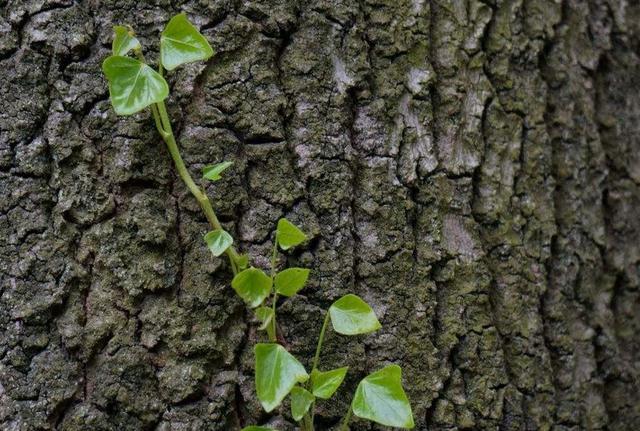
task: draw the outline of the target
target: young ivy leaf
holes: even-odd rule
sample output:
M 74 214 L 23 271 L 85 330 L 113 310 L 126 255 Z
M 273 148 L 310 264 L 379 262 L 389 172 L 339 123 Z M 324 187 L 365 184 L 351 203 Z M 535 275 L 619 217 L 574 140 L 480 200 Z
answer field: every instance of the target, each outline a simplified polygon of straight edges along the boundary
M 366 377 L 359 383 L 351 406 L 354 414 L 361 418 L 370 420 L 386 426 L 410 429 L 414 427 L 414 422 L 411 407 L 401 383 L 401 368 L 396 365 L 390 365 Z
M 160 102 L 168 96 L 169 88 L 164 78 L 147 65 L 135 59 L 122 56 L 109 56 L 103 63 L 102 68 L 109 82 L 109 90 L 112 104 L 116 113 L 120 115 L 130 115 L 140 111 L 151 104 Z
M 236 262 L 240 270 L 243 270 L 247 268 L 249 263 L 249 258 L 248 254 L 240 254 L 238 257 Z
M 229 233 L 222 229 L 218 229 L 213 231 L 208 232 L 204 237 L 205 242 L 207 243 L 208 247 L 214 256 L 218 257 L 224 253 L 233 243 L 233 238 Z
M 252 425 L 253 426 L 248 426 L 242 429 L 241 431 L 277 431 L 277 430 L 270 428 L 262 426 L 258 426 Z
M 217 181 L 221 179 L 221 173 L 233 164 L 233 162 L 227 161 L 213 165 L 207 166 L 203 168 L 203 178 L 212 181 Z
M 312 404 L 315 400 L 314 395 L 309 392 L 305 389 L 295 385 L 291 392 L 291 410 L 292 416 L 295 421 L 300 421 L 307 412 Z
M 141 44 L 135 36 L 133 31 L 127 27 L 115 25 L 113 29 L 115 34 L 114 39 L 112 43 L 112 49 L 113 55 L 120 56 L 124 56 L 128 54 L 131 50 L 137 50 L 141 49 Z
M 382 328 L 375 314 L 369 305 L 356 295 L 351 294 L 347 294 L 333 303 L 329 309 L 331 320 L 334 330 L 338 333 L 345 335 L 354 335 L 370 333 Z
M 348 366 L 324 372 L 322 372 L 316 369 L 311 372 L 311 384 L 313 395 L 319 398 L 328 399 L 333 395 L 342 383 L 348 370 Z
M 292 247 L 294 247 L 305 241 L 307 238 L 305 234 L 301 230 L 286 219 L 283 218 L 279 220 L 277 227 L 277 239 L 278 243 L 283 250 L 287 250 Z
M 269 294 L 271 292 L 272 284 L 272 279 L 261 270 L 253 267 L 250 267 L 237 274 L 232 281 L 232 287 L 245 302 L 252 308 L 259 306 Z
M 299 268 L 288 268 L 278 273 L 274 279 L 276 291 L 284 296 L 289 297 L 295 295 L 298 291 L 304 287 L 308 278 L 310 271 L 309 269 Z
M 309 376 L 300 362 L 283 347 L 278 344 L 270 343 L 259 343 L 254 347 L 255 357 L 255 381 L 257 396 L 263 407 L 266 412 L 270 412 L 277 407 L 297 383 L 302 383 L 308 380 Z
M 187 63 L 210 58 L 213 54 L 213 50 L 206 39 L 188 20 L 186 14 L 182 13 L 173 17 L 169 22 L 161 34 L 160 54 L 162 65 L 168 70 L 173 70 L 178 66 Z
M 266 330 L 274 316 L 273 309 L 269 307 L 264 307 L 264 306 L 256 309 L 255 315 L 258 320 L 260 320 L 261 324 L 259 328 L 261 330 Z

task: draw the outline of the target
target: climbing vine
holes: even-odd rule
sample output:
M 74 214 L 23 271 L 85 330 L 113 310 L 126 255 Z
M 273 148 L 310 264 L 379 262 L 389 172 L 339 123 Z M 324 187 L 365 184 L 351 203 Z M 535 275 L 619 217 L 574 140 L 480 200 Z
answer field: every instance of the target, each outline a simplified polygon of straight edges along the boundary
M 264 340 L 254 346 L 256 396 L 267 413 L 279 407 L 286 397 L 290 397 L 291 417 L 298 422 L 302 431 L 314 431 L 314 408 L 318 401 L 328 399 L 335 395 L 348 371 L 348 366 L 321 372 L 320 361 L 322 346 L 327 332 L 330 328 L 339 335 L 350 336 L 370 333 L 380 329 L 381 325 L 371 307 L 356 295 L 348 294 L 335 301 L 326 312 L 309 372 L 278 340 L 277 307 L 279 295 L 286 298 L 294 296 L 305 286 L 310 275 L 310 269 L 293 267 L 277 271 L 278 253 L 298 246 L 306 241 L 307 237 L 303 231 L 285 218 L 279 220 L 273 241 L 273 248 L 268 271 L 252 266 L 250 256 L 238 252 L 234 247 L 233 237 L 221 225 L 204 189 L 198 186 L 184 164 L 164 101 L 169 96 L 169 87 L 162 74 L 186 63 L 210 59 L 214 52 L 206 39 L 188 20 L 185 14 L 179 14 L 171 19 L 161 34 L 157 70 L 148 64 L 143 54 L 141 45 L 131 27 L 115 26 L 112 53 L 103 63 L 103 71 L 108 81 L 111 101 L 115 112 L 120 115 L 131 115 L 149 108 L 157 130 L 165 143 L 180 177 L 200 205 L 212 229 L 204 235 L 204 242 L 215 257 L 227 255 L 233 275 L 231 286 L 253 312 L 260 323 L 259 330 L 264 332 Z M 341 430 L 348 430 L 350 420 L 354 416 L 392 427 L 414 428 L 412 409 L 402 386 L 401 367 L 392 364 L 370 374 L 359 383 L 340 427 Z M 202 179 L 214 182 L 221 180 L 232 162 L 224 161 L 204 168 Z M 264 426 L 247 426 L 242 431 L 276 431 Z

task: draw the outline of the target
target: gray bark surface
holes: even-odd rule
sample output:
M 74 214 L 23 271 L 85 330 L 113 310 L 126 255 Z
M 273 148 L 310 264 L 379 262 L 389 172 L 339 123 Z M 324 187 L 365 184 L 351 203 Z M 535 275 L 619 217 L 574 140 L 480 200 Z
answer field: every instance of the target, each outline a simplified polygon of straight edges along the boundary
M 205 64 L 194 64 L 169 75 L 173 93 L 168 103 L 186 163 L 195 176 L 205 164 L 231 159 L 235 163 L 228 176 L 208 191 L 223 223 L 258 265 L 266 267 L 276 220 L 286 215 L 313 237 L 303 249 L 281 256 L 280 262 L 313 268 L 310 283 L 301 295 L 282 304 L 280 321 L 289 347 L 308 366 L 326 307 L 339 296 L 353 291 L 373 305 L 384 329 L 367 337 L 328 336 L 320 367 L 351 366 L 345 386 L 335 400 L 319 403 L 318 430 L 330 429 L 346 411 L 354 387 L 365 374 L 391 362 L 400 364 L 419 430 L 640 430 L 640 3 L 636 0 L 316 0 L 236 0 L 142 1 L 0 0 L 0 429 L 5 430 L 237 430 L 244 425 L 269 422 L 282 431 L 294 429 L 286 407 L 272 415 L 263 414 L 253 392 L 252 347 L 258 336 L 250 315 L 230 287 L 230 271 L 225 261 L 211 257 L 202 240 L 208 224 L 179 178 L 148 113 L 118 118 L 111 109 L 100 63 L 109 53 L 113 24 L 129 23 L 136 29 L 150 59 L 156 58 L 160 30 L 174 13 L 185 10 L 211 42 L 217 54 Z M 351 430 L 382 429 L 355 420 Z

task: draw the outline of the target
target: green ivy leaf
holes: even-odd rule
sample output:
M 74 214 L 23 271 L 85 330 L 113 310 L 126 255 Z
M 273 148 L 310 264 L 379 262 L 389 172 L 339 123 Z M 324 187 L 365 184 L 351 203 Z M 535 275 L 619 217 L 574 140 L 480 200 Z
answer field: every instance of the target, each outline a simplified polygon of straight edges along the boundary
M 300 421 L 307 412 L 312 404 L 315 400 L 314 395 L 309 392 L 305 389 L 295 385 L 291 392 L 291 412 L 292 416 L 295 421 Z
M 334 330 L 338 333 L 345 335 L 355 335 L 369 333 L 378 330 L 381 326 L 373 311 L 369 305 L 356 295 L 351 294 L 347 294 L 333 303 L 329 309 L 331 320 Z
M 396 365 L 390 365 L 365 377 L 358 385 L 352 404 L 353 413 L 361 418 L 370 420 L 386 426 L 410 429 L 414 427 L 414 422 L 410 404 L 401 384 L 401 368 Z
M 213 181 L 217 181 L 221 179 L 221 173 L 229 167 L 233 165 L 233 162 L 227 161 L 213 165 L 207 166 L 203 168 L 203 178 Z
M 304 383 L 309 377 L 301 363 L 283 347 L 279 344 L 267 343 L 259 343 L 254 347 L 255 357 L 255 380 L 257 396 L 266 412 L 270 412 L 277 407 L 297 383 Z
M 269 307 L 264 307 L 264 306 L 256 309 L 255 313 L 258 320 L 260 320 L 261 324 L 259 328 L 261 330 L 266 330 L 274 316 L 273 309 Z
M 245 302 L 252 308 L 259 306 L 269 294 L 271 291 L 272 283 L 272 279 L 261 270 L 253 267 L 250 267 L 237 274 L 232 281 L 232 287 Z
M 312 370 L 311 377 L 311 384 L 313 395 L 319 398 L 328 399 L 333 395 L 342 383 L 348 370 L 348 366 L 324 372 L 317 370 Z
M 296 294 L 299 290 L 303 288 L 308 278 L 310 271 L 309 269 L 297 268 L 288 268 L 278 273 L 275 277 L 275 285 L 277 292 L 285 296 L 290 297 Z
M 213 54 L 213 50 L 206 39 L 188 20 L 185 14 L 181 13 L 173 17 L 166 26 L 161 35 L 161 42 L 160 55 L 163 66 L 168 70 L 173 70 L 178 66 L 187 63 L 210 58 Z
M 248 426 L 242 429 L 241 431 L 277 431 L 277 430 L 270 428 L 262 426 L 258 426 L 252 425 L 253 426 Z
M 208 232 L 204 237 L 205 242 L 207 243 L 208 247 L 213 254 L 217 257 L 223 254 L 233 243 L 233 238 L 229 233 L 222 229 L 218 229 L 213 231 Z
M 283 218 L 279 220 L 277 227 L 277 239 L 278 243 L 283 250 L 287 250 L 292 247 L 296 246 L 303 242 L 307 239 L 306 235 L 297 227 L 287 220 L 287 219 Z
M 236 262 L 240 270 L 243 270 L 247 268 L 249 263 L 249 258 L 248 254 L 240 254 Z
M 117 25 L 113 27 L 114 31 L 114 39 L 112 43 L 112 49 L 113 55 L 120 56 L 124 56 L 128 54 L 131 50 L 137 50 L 141 49 L 141 44 L 135 36 L 133 31 L 129 28 L 122 26 Z
M 160 102 L 168 96 L 169 88 L 164 78 L 147 65 L 135 59 L 122 56 L 109 56 L 103 63 L 102 68 L 109 82 L 109 90 L 112 104 L 116 113 L 120 115 L 130 115 L 140 111 L 151 104 Z

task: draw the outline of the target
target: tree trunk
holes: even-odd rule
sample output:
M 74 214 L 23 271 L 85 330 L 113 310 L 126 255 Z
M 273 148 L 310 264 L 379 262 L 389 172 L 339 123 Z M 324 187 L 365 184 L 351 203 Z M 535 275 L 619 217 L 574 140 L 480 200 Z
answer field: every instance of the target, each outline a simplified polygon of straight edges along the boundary
M 419 430 L 484 429 L 517 430 L 640 429 L 640 5 L 637 0 L 345 0 L 301 2 L 295 0 L 81 1 L 0 0 L 0 411 L 2 430 L 237 430 L 248 424 L 269 423 L 282 431 L 295 429 L 286 406 L 270 415 L 263 413 L 253 393 L 252 348 L 259 335 L 250 313 L 229 286 L 232 273 L 224 260 L 212 257 L 202 239 L 208 224 L 177 175 L 148 112 L 130 117 L 115 116 L 100 67 L 110 48 L 112 24 L 132 24 L 142 40 L 147 58 L 156 60 L 161 27 L 178 11 L 184 10 L 213 44 L 216 54 L 207 64 L 195 64 L 168 75 L 173 92 L 168 104 L 187 166 L 195 176 L 208 162 L 234 161 L 226 178 L 207 189 L 223 223 L 257 266 L 267 267 L 275 223 L 285 215 L 313 237 L 303 249 L 280 256 L 280 262 L 313 268 L 309 285 L 299 296 L 281 303 L 279 321 L 289 349 L 308 367 L 325 311 L 333 300 L 352 291 L 373 305 L 384 328 L 368 337 L 345 338 L 330 332 L 320 362 L 321 369 L 349 365 L 348 379 L 336 399 L 318 404 L 317 430 L 330 429 L 346 411 L 356 384 L 365 374 L 391 362 L 400 364 Z M 351 430 L 382 429 L 355 419 Z

